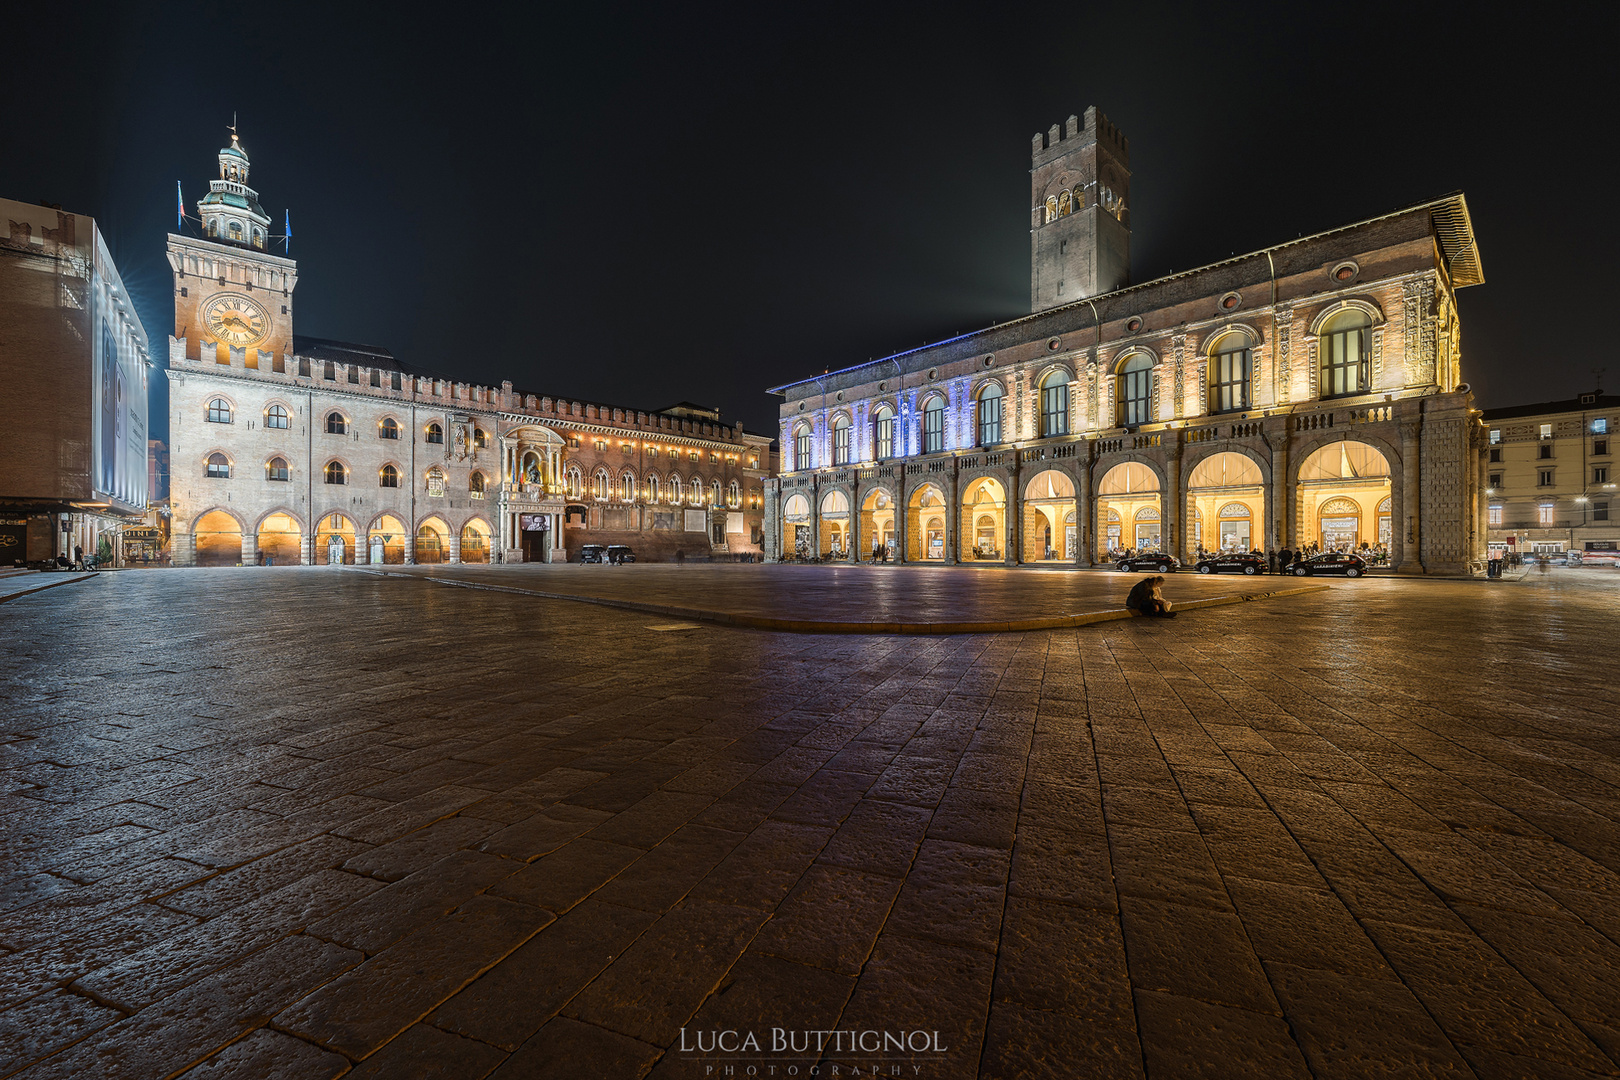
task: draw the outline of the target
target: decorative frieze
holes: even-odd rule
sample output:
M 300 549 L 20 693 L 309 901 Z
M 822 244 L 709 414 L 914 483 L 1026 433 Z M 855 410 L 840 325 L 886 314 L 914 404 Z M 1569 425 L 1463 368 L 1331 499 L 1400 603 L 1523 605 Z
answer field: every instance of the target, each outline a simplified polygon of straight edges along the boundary
M 1434 280 L 1426 276 L 1406 283 L 1403 287 L 1403 317 L 1405 376 L 1408 385 L 1419 385 L 1433 382 L 1435 374 L 1436 342 L 1436 330 L 1432 312 L 1434 305 Z
M 1290 339 L 1293 317 L 1292 304 L 1283 304 L 1278 307 L 1275 314 L 1275 328 L 1277 359 L 1276 384 L 1277 390 L 1277 399 L 1280 404 L 1288 404 L 1291 399 Z

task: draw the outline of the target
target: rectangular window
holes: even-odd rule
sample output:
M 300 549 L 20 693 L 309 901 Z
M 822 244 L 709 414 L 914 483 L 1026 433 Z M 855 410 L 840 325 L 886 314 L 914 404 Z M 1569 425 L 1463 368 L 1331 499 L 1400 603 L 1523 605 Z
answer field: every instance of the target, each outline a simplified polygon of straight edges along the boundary
M 328 360 L 324 365 L 324 381 L 336 382 L 336 377 L 335 364 Z
M 1554 516 L 1555 508 L 1553 504 L 1545 503 L 1538 506 L 1538 524 L 1543 527 L 1553 526 L 1554 522 Z
M 1501 441 L 1501 433 L 1500 429 L 1491 429 L 1489 433 L 1489 443 L 1495 445 Z
M 1595 434 L 1607 434 L 1607 418 L 1596 418 L 1591 423 L 1591 431 Z
M 1539 437 L 1542 439 L 1547 439 L 1552 437 L 1553 426 L 1550 424 L 1543 424 L 1539 426 Z
M 1538 448 L 1538 459 L 1544 460 L 1548 460 L 1553 457 L 1551 445 L 1543 445 Z
M 894 417 L 889 414 L 884 414 L 877 419 L 875 436 L 876 446 L 876 458 L 881 459 L 886 459 L 894 457 Z
M 1538 471 L 1538 486 L 1545 487 L 1554 485 L 1554 469 L 1543 469 Z
M 1488 486 L 1493 489 L 1502 487 L 1502 473 L 1490 473 L 1488 476 Z
M 1494 448 L 1489 450 L 1489 463 L 1500 463 L 1502 460 L 1500 448 Z
M 1068 386 L 1063 381 L 1044 387 L 1041 392 L 1042 420 L 1042 435 L 1046 437 L 1067 435 L 1069 431 L 1068 418 Z
M 1609 521 L 1609 503 L 1606 501 L 1593 502 L 1593 521 Z
M 1608 439 L 1596 439 L 1593 443 L 1593 450 L 1592 452 L 1594 456 L 1607 456 L 1609 452 Z
M 812 468 L 812 436 L 807 432 L 797 436 L 795 440 L 795 468 L 800 471 L 806 471 Z
M 1364 392 L 1367 382 L 1368 339 L 1369 328 L 1361 327 L 1324 335 L 1321 340 L 1323 375 L 1322 397 L 1350 395 Z
M 1500 526 L 1502 523 L 1502 506 L 1498 504 L 1492 504 L 1488 510 L 1488 522 L 1490 526 Z
M 1593 477 L 1592 482 L 1595 484 L 1606 484 L 1609 479 L 1609 468 L 1606 466 L 1598 466 L 1593 468 Z
M 1215 412 L 1227 412 L 1249 408 L 1249 391 L 1251 350 L 1243 349 L 1218 354 L 1213 357 L 1215 381 Z
M 1151 421 L 1151 371 L 1146 367 L 1136 370 L 1128 370 L 1119 377 L 1120 425 L 1132 427 Z
M 311 375 L 310 361 L 306 358 L 299 358 L 298 365 L 298 375 L 308 379 Z
M 1002 441 L 1002 394 L 982 396 L 978 406 L 979 436 L 978 441 L 980 446 L 990 446 L 998 444 Z
M 929 407 L 924 410 L 923 416 L 924 420 L 923 443 L 924 453 L 937 453 L 943 451 L 943 425 L 944 409 L 939 407 Z
M 838 465 L 848 465 L 850 458 L 850 427 L 846 424 L 841 424 L 834 428 L 833 453 L 833 464 Z

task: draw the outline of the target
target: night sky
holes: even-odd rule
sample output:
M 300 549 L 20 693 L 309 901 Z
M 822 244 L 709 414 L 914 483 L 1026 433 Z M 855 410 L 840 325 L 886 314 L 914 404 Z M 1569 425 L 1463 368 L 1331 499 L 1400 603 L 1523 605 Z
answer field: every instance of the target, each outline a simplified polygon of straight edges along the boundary
M 1461 293 L 1464 371 L 1483 407 L 1574 396 L 1608 364 L 1607 281 L 1614 269 L 1612 6 L 1452 7 L 1401 5 L 985 5 L 965 16 L 938 5 L 537 5 L 500 12 L 486 5 L 385 6 L 161 5 L 8 8 L 0 195 L 96 216 L 160 355 L 173 319 L 164 241 L 173 226 L 176 179 L 194 214 L 234 111 L 262 201 L 278 227 L 290 207 L 299 269 L 296 332 L 386 346 L 407 363 L 464 380 L 647 409 L 696 400 L 755 431 L 774 432 L 776 401 L 764 388 L 1028 313 L 1030 135 L 1096 104 L 1131 140 L 1133 280 L 1144 281 L 1461 189 L 1468 197 L 1488 283 Z

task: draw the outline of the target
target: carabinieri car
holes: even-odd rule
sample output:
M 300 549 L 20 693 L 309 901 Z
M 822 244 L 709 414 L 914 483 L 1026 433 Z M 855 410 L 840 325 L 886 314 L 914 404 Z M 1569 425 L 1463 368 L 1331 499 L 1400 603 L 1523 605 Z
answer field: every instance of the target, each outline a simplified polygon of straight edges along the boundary
M 1338 552 L 1328 552 L 1292 564 L 1289 569 L 1296 576 L 1310 576 L 1332 574 L 1340 574 L 1349 578 L 1361 577 L 1367 570 L 1367 563 L 1356 555 Z
M 1116 569 L 1125 572 L 1153 571 L 1173 573 L 1179 568 L 1179 562 L 1174 556 L 1163 553 L 1149 553 L 1141 555 L 1123 557 L 1116 563 Z
M 1264 557 L 1245 552 L 1221 553 L 1207 557 L 1197 562 L 1196 569 L 1198 573 L 1204 574 L 1230 572 L 1251 575 L 1267 573 L 1267 563 Z

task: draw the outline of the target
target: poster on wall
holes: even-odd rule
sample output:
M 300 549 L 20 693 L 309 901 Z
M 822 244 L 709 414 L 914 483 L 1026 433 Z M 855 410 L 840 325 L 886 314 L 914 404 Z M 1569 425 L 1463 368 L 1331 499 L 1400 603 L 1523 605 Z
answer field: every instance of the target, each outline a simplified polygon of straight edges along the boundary
M 92 364 L 92 472 L 94 493 L 125 511 L 144 511 L 147 504 L 147 343 L 145 333 L 128 300 L 124 287 L 97 228 L 94 233 L 95 257 L 91 286 Z

